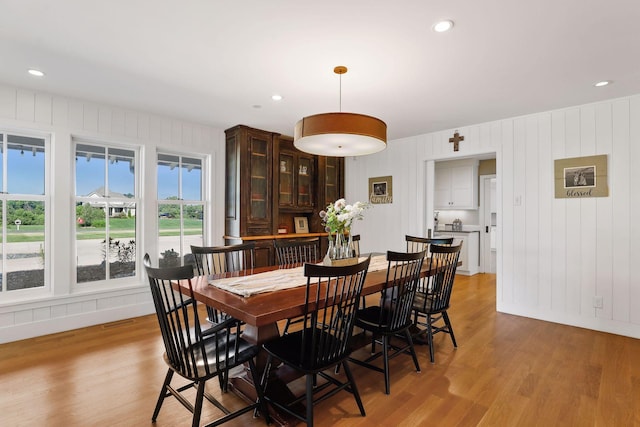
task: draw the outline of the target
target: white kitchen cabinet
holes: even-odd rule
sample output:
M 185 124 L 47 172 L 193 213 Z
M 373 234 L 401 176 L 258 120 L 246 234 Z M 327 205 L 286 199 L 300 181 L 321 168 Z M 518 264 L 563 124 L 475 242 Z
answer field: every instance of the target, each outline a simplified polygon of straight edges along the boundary
M 461 240 L 463 243 L 459 259 L 461 263 L 457 268 L 456 273 L 463 275 L 473 275 L 479 272 L 479 231 L 465 232 L 456 232 L 447 231 L 443 232 L 438 232 L 434 237 L 454 237 L 454 244 Z
M 477 160 L 471 159 L 437 163 L 435 168 L 434 197 L 434 206 L 436 210 L 459 209 L 478 209 L 478 177 Z

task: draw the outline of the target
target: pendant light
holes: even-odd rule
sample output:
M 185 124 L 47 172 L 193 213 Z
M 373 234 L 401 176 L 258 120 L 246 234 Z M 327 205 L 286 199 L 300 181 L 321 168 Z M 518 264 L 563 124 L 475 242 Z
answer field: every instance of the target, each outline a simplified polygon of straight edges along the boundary
M 381 120 L 371 116 L 353 113 L 346 113 L 341 111 L 341 76 L 347 72 L 347 68 L 343 66 L 334 67 L 334 72 L 340 76 L 340 112 L 318 114 L 305 117 L 297 122 L 294 131 L 294 146 L 301 151 L 316 155 L 336 157 L 343 157 L 373 154 L 386 149 L 386 124 Z

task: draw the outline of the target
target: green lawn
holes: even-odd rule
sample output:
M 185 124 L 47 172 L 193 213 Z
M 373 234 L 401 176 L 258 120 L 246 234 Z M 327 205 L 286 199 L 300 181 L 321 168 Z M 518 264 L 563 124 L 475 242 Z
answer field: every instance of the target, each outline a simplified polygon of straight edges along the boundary
M 11 243 L 20 242 L 35 242 L 44 240 L 44 225 L 21 225 L 19 230 L 13 225 L 7 227 L 7 242 Z M 110 236 L 115 239 L 130 238 L 134 238 L 135 218 L 114 218 L 110 220 Z M 77 226 L 77 240 L 98 239 L 104 239 L 105 233 L 105 227 L 83 227 Z M 159 219 L 160 236 L 175 236 L 179 235 L 179 231 L 180 223 L 179 219 Z M 202 233 L 202 221 L 195 219 L 188 219 L 184 221 L 184 235 L 198 235 Z

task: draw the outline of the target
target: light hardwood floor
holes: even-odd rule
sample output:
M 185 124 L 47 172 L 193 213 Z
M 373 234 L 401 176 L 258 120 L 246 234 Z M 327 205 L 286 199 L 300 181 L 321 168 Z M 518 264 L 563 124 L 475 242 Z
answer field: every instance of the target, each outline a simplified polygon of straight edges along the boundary
M 429 364 L 427 347 L 418 346 L 422 373 L 415 373 L 410 356 L 394 358 L 391 363 L 391 396 L 384 395 L 382 374 L 353 366 L 367 414 L 366 418 L 361 417 L 351 395 L 341 392 L 316 408 L 316 426 L 477 426 L 640 426 L 640 340 L 498 313 L 495 309 L 495 275 L 480 274 L 456 279 L 450 314 L 459 346 L 455 351 L 447 335 L 436 338 L 436 364 Z M 155 316 L 137 318 L 13 343 L 0 345 L 0 426 L 152 426 L 150 419 L 166 370 L 162 357 L 162 346 Z M 167 399 L 155 424 L 159 427 L 189 425 L 191 414 L 173 399 Z M 265 422 L 248 414 L 227 425 L 240 426 L 263 426 Z M 206 402 L 202 422 L 220 415 Z M 226 404 L 239 404 L 238 398 L 230 393 L 222 396 Z M 210 381 L 209 390 L 219 397 L 218 381 Z

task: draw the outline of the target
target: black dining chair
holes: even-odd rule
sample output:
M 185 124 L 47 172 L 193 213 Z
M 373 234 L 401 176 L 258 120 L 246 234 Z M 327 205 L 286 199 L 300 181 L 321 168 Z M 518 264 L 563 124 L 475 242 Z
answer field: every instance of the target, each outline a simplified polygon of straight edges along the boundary
M 294 239 L 275 239 L 274 243 L 277 265 L 281 268 L 290 268 L 300 266 L 305 263 L 315 263 L 319 261 L 319 237 L 314 238 Z
M 413 337 L 417 340 L 424 336 L 429 347 L 431 364 L 435 362 L 434 352 L 433 337 L 436 333 L 443 332 L 450 335 L 454 348 L 458 347 L 447 311 L 450 306 L 450 300 L 462 243 L 454 246 L 439 245 L 431 244 L 431 257 L 429 258 L 430 270 L 435 272 L 421 283 L 421 287 L 416 294 L 413 306 L 413 323 L 416 330 Z
M 251 269 L 254 267 L 255 248 L 255 242 L 249 242 L 240 244 L 221 246 L 199 246 L 191 245 L 191 252 L 194 258 L 195 264 L 195 274 L 200 275 L 212 275 Z M 213 325 L 216 325 L 228 319 L 229 315 L 211 306 L 207 305 L 207 321 Z M 227 391 L 227 371 L 219 376 L 220 386 L 223 391 Z
M 358 257 L 360 256 L 360 242 L 361 238 L 360 234 L 356 234 L 358 235 L 351 235 L 350 237 L 352 254 L 353 256 Z
M 194 274 L 192 266 L 165 268 L 153 268 L 147 265 L 149 258 L 145 255 L 145 269 L 148 277 L 156 313 L 165 349 L 164 359 L 168 369 L 152 418 L 155 423 L 166 396 L 173 396 L 184 406 L 193 413 L 192 426 L 199 426 L 204 397 L 223 412 L 223 416 L 207 426 L 216 426 L 250 411 L 260 410 L 269 424 L 270 419 L 261 390 L 258 387 L 258 400 L 232 412 L 223 406 L 221 402 L 204 390 L 207 380 L 222 375 L 229 370 L 244 363 L 248 364 L 254 383 L 258 384 L 260 379 L 253 360 L 260 348 L 241 339 L 240 321 L 230 317 L 212 327 L 208 327 L 206 336 L 200 323 L 198 305 L 194 297 L 191 282 Z M 173 284 L 179 281 L 186 281 L 191 294 L 186 296 L 174 289 Z M 175 373 L 187 380 L 187 384 L 176 386 L 170 385 Z M 192 388 L 196 389 L 195 403 L 193 405 L 183 393 Z
M 429 238 L 407 235 L 405 235 L 406 247 L 406 252 L 419 252 L 427 249 L 427 255 L 428 255 L 429 244 L 450 245 L 453 243 L 454 238 L 439 237 L 435 237 Z
M 317 263 L 319 250 L 319 238 L 292 239 L 277 239 L 273 242 L 276 254 L 276 258 L 279 268 L 288 268 L 299 267 L 306 263 Z M 302 318 L 287 319 L 283 330 L 283 334 L 287 334 L 291 325 L 301 322 Z
M 355 380 L 348 365 L 355 315 L 370 261 L 370 257 L 355 265 L 345 266 L 327 266 L 311 264 L 304 264 L 304 274 L 307 278 L 302 329 L 267 342 L 262 345 L 268 356 L 262 383 L 266 400 L 275 407 L 304 422 L 309 426 L 313 426 L 314 405 L 342 390 L 352 393 L 360 410 L 361 415 L 365 417 L 365 410 L 356 386 Z M 268 396 L 268 380 L 274 360 L 281 362 L 289 368 L 306 376 L 306 386 L 304 395 L 297 397 L 286 404 Z M 347 379 L 342 381 L 324 371 L 342 365 Z M 299 410 L 300 406 L 304 406 L 304 413 Z M 318 377 L 326 381 L 320 384 Z
M 387 256 L 388 264 L 386 282 L 381 292 L 380 303 L 376 306 L 372 306 L 356 311 L 355 326 L 373 334 L 371 356 L 363 360 L 349 358 L 352 362 L 384 374 L 385 384 L 385 393 L 390 394 L 389 360 L 401 354 L 411 353 L 417 373 L 421 371 L 409 329 L 412 324 L 411 316 L 414 300 L 419 283 L 421 269 L 425 256 L 425 251 L 404 253 L 388 251 Z M 383 360 L 383 368 L 370 363 L 382 356 Z M 382 348 L 380 352 L 375 352 L 375 346 L 378 338 Z M 391 339 L 396 336 L 402 337 L 405 339 L 394 344 Z M 394 350 L 390 355 L 389 349 Z
M 196 273 L 198 275 L 211 275 L 250 269 L 254 268 L 255 248 L 255 242 L 250 242 L 234 245 L 206 247 L 191 245 L 191 252 L 194 257 Z M 213 307 L 207 306 L 208 319 L 210 323 L 215 324 L 219 323 L 227 318 L 227 314 L 220 311 Z

